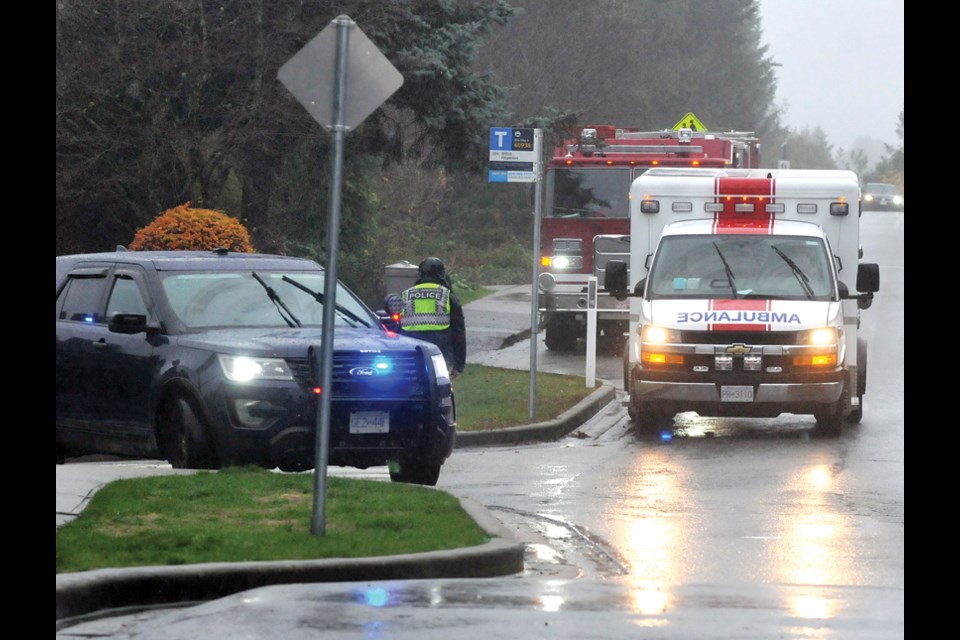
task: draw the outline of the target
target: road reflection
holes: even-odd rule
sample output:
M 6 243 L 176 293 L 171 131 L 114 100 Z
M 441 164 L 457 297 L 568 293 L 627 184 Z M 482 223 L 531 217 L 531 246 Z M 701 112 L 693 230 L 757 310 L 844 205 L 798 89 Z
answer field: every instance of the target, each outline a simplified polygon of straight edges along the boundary
M 855 568 L 850 565 L 851 552 L 847 516 L 839 511 L 835 502 L 842 496 L 833 466 L 825 463 L 816 463 L 800 469 L 787 484 L 788 495 L 785 501 L 789 508 L 779 510 L 778 535 L 772 543 L 773 551 L 771 561 L 779 581 L 790 584 L 817 585 L 861 584 Z M 794 596 L 787 604 L 792 614 L 802 618 L 823 619 L 837 617 L 836 601 L 818 596 L 815 592 Z
M 779 607 L 796 619 L 811 637 L 818 637 L 815 630 L 806 628 L 801 620 L 822 621 L 840 616 L 838 601 L 829 589 L 836 586 L 866 584 L 854 562 L 855 524 L 844 508 L 844 494 L 835 457 L 810 452 L 811 440 L 793 435 L 804 454 L 785 467 L 771 462 L 768 445 L 784 437 L 770 438 L 766 429 L 706 440 L 695 424 L 685 426 L 695 435 L 681 434 L 681 440 L 655 443 L 646 439 L 633 468 L 619 477 L 611 510 L 619 516 L 611 521 L 612 532 L 607 534 L 629 572 L 625 579 L 630 586 L 631 610 L 654 621 L 679 605 L 674 585 L 696 583 L 707 569 L 718 563 L 725 564 L 728 579 L 782 585 Z M 736 454 L 743 457 L 741 474 L 749 481 L 728 504 L 714 504 L 720 494 L 711 492 L 724 485 L 741 486 L 744 478 L 716 475 L 707 460 L 717 460 L 716 470 L 723 469 L 725 442 L 737 439 Z M 703 547 L 703 539 L 720 541 L 712 550 Z M 706 431 L 724 433 L 713 424 Z

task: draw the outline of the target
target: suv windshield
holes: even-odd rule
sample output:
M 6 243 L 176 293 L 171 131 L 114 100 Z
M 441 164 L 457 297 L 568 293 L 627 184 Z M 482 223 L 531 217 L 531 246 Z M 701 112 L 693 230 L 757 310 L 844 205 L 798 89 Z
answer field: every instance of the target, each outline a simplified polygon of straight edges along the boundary
M 187 328 L 271 326 L 288 327 L 293 319 L 303 327 L 322 326 L 324 305 L 309 293 L 285 280 L 285 276 L 320 294 L 324 289 L 324 274 L 320 272 L 279 272 L 257 271 L 255 276 L 251 271 L 223 272 L 204 272 L 188 271 L 167 273 L 163 279 L 163 289 L 173 310 Z M 361 304 L 343 287 L 337 289 L 336 306 L 345 308 L 348 313 L 338 312 L 335 316 L 337 325 L 362 326 L 357 317 L 368 325 L 376 326 L 374 320 Z
M 672 236 L 663 238 L 648 278 L 647 292 L 651 299 L 707 297 L 720 298 L 757 298 L 830 300 L 833 292 L 827 259 L 829 254 L 823 242 L 814 238 L 779 236 Z

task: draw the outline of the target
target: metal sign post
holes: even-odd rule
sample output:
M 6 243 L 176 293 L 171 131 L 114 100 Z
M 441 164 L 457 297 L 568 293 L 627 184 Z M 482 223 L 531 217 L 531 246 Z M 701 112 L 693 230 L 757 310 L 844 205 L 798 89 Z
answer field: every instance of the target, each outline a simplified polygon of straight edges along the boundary
M 539 293 L 538 288 L 539 266 L 539 250 L 541 239 L 540 225 L 542 217 L 542 206 L 543 164 L 538 155 L 536 165 L 536 180 L 534 184 L 535 193 L 534 228 L 532 270 L 532 277 L 530 347 L 529 418 L 533 422 L 535 417 L 537 385 L 536 386 L 538 338 L 538 325 Z M 536 149 L 540 150 L 542 139 L 542 129 L 535 129 Z
M 531 422 L 535 416 L 536 398 L 538 298 L 539 253 L 543 164 L 541 156 L 542 142 L 542 129 L 498 127 L 491 127 L 490 132 L 490 150 L 488 176 L 488 182 L 529 182 L 534 184 L 535 196 L 532 284 L 532 294 L 530 344 L 530 392 L 529 415 Z
M 320 372 L 320 395 L 317 416 L 315 456 L 315 486 L 311 532 L 315 535 L 323 535 L 325 531 L 326 476 L 329 444 L 330 404 L 332 392 L 332 365 L 337 282 L 337 266 L 343 171 L 343 145 L 346 132 L 359 124 L 402 85 L 403 79 L 399 73 L 348 16 L 340 15 L 279 70 L 278 77 L 317 121 L 331 131 L 333 137 L 330 152 L 331 172 L 324 293 L 323 330 L 319 355 L 313 350 L 314 370 Z M 333 100 L 329 100 L 331 80 Z

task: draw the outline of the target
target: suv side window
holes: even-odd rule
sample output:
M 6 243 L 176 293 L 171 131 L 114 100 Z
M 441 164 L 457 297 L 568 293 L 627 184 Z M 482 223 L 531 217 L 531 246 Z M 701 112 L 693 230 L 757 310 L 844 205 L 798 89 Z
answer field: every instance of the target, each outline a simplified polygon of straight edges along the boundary
M 108 321 L 115 313 L 136 314 L 145 315 L 150 322 L 150 314 L 141 292 L 136 282 L 130 275 L 118 274 L 114 281 L 113 289 L 110 295 L 105 314 Z
M 63 320 L 80 321 L 90 323 L 103 323 L 100 313 L 106 282 L 106 269 L 79 271 L 69 275 L 67 281 L 57 297 L 57 320 Z

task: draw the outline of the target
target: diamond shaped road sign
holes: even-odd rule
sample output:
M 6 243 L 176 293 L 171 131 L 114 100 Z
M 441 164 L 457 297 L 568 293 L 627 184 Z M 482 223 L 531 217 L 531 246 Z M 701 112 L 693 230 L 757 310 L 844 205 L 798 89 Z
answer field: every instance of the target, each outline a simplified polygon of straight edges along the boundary
M 336 55 L 338 22 L 350 19 L 345 16 L 339 16 L 282 66 L 278 73 L 278 78 L 306 109 L 315 120 L 328 129 L 334 127 L 334 100 L 336 76 Z M 356 127 L 398 89 L 403 83 L 402 75 L 351 19 L 348 33 L 345 96 L 343 124 L 348 131 Z

